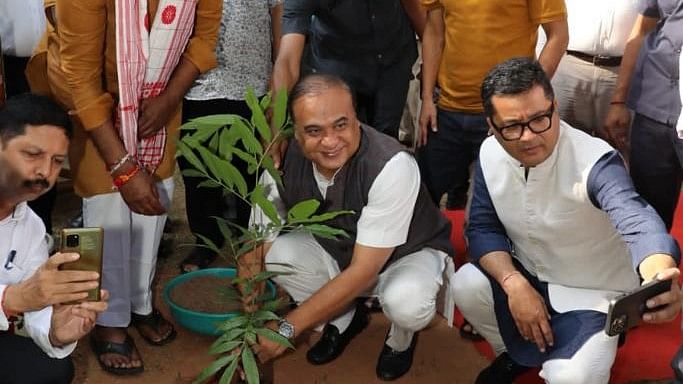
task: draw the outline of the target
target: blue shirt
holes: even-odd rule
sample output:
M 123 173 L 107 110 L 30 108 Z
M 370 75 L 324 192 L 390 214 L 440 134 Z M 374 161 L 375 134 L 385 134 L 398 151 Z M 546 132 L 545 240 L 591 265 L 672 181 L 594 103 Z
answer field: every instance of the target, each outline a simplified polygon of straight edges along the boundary
M 683 43 L 683 0 L 639 0 L 638 9 L 642 15 L 659 19 L 655 29 L 647 35 L 641 48 L 632 81 L 629 89 L 628 106 L 636 112 L 656 121 L 673 127 L 676 123 L 682 107 L 679 94 L 679 59 Z
M 667 232 L 665 225 L 655 211 L 635 190 L 630 177 L 618 152 L 612 151 L 603 156 L 594 166 L 588 176 L 587 183 L 588 196 L 595 207 L 606 212 L 617 231 L 628 245 L 631 254 L 634 270 L 647 256 L 657 253 L 668 254 L 675 258 L 677 265 L 680 261 L 680 251 L 676 242 Z M 473 192 L 468 227 L 466 231 L 471 259 L 477 264 L 482 256 L 494 251 L 511 252 L 511 246 L 504 227 L 497 215 L 484 179 L 480 164 L 477 162 L 475 167 Z

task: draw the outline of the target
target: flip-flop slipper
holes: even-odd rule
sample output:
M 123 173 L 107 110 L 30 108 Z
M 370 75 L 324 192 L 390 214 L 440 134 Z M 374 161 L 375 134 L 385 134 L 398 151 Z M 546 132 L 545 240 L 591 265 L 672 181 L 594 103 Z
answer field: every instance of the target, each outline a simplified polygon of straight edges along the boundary
M 480 341 L 484 340 L 483 336 L 480 335 L 469 322 L 465 320 L 465 321 L 460 328 L 459 331 L 460 336 L 465 339 L 473 341 Z
M 172 324 L 165 319 L 157 309 L 155 309 L 148 315 L 142 315 L 131 313 L 131 323 L 138 331 L 141 337 L 148 343 L 153 346 L 161 346 L 166 344 L 175 339 L 177 333 Z M 162 322 L 166 322 L 171 328 L 171 332 L 165 337 L 158 341 L 153 339 L 140 330 L 139 326 L 144 325 L 148 326 L 156 330 L 158 330 Z
M 103 340 L 99 340 L 92 336 L 90 338 L 91 347 L 94 352 L 101 367 L 106 372 L 117 375 L 134 375 L 142 373 L 144 370 L 144 364 L 138 367 L 133 367 L 127 368 L 110 366 L 104 363 L 100 357 L 104 354 L 116 354 L 128 357 L 130 360 L 132 357 L 133 351 L 135 347 L 133 339 L 127 334 L 123 343 L 119 343 Z

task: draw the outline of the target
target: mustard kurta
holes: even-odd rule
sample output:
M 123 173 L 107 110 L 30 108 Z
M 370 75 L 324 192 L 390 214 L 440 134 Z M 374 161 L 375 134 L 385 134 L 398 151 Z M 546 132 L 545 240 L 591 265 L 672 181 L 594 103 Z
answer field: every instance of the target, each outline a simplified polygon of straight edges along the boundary
M 87 132 L 113 119 L 118 92 L 116 65 L 115 0 L 46 0 L 46 7 L 56 3 L 57 31 L 49 25 L 47 45 L 47 75 L 52 96 L 68 108 L 77 123 L 70 149 L 69 158 L 76 194 L 84 197 L 113 192 L 112 179 L 93 142 Z M 222 9 L 222 0 L 199 0 L 197 4 L 194 30 L 183 55 L 188 60 L 202 73 L 216 66 L 215 50 Z M 164 156 L 154 175 L 160 180 L 172 176 L 175 164 L 175 146 L 181 119 L 180 104 L 166 127 L 168 135 Z M 149 14 L 152 21 L 160 0 L 149 0 Z

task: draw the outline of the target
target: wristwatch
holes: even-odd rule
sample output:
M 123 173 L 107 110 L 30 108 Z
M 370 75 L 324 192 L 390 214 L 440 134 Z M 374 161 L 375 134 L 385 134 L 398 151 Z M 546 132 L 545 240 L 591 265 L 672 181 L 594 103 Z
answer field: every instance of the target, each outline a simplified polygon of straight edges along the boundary
M 277 332 L 282 336 L 290 340 L 294 337 L 295 331 L 294 326 L 285 319 L 283 317 L 278 323 L 278 328 Z

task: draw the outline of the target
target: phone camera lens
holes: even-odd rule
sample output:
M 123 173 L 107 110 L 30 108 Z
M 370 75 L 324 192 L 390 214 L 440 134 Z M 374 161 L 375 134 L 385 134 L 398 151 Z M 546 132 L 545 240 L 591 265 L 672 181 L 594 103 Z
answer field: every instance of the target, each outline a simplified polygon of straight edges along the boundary
M 70 248 L 73 248 L 78 246 L 79 244 L 79 236 L 76 234 L 71 234 L 66 236 L 66 246 Z

